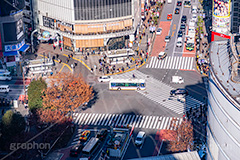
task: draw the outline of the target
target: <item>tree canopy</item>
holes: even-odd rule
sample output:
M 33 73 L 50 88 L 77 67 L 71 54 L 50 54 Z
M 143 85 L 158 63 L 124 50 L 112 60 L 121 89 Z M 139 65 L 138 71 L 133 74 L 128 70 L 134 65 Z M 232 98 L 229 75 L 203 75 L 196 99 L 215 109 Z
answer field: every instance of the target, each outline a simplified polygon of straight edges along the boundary
M 174 140 L 170 141 L 170 143 L 169 150 L 173 152 L 184 151 L 186 151 L 189 147 L 189 149 L 193 149 L 193 127 L 190 121 L 184 120 L 181 124 L 177 129 L 176 134 L 172 134 L 174 135 Z
M 58 73 L 57 75 L 51 78 L 49 83 L 49 87 L 44 90 L 43 103 L 43 109 L 59 110 L 60 111 L 65 115 L 66 114 L 70 111 L 74 111 L 77 108 L 84 103 L 89 101 L 93 96 L 93 89 L 84 81 L 82 77 L 74 75 L 70 73 Z
M 28 98 L 29 102 L 28 105 L 30 110 L 34 110 L 40 108 L 42 108 L 42 98 L 43 94 L 42 91 L 47 88 L 47 84 L 44 80 L 40 78 L 39 80 L 33 80 L 30 84 L 28 88 Z

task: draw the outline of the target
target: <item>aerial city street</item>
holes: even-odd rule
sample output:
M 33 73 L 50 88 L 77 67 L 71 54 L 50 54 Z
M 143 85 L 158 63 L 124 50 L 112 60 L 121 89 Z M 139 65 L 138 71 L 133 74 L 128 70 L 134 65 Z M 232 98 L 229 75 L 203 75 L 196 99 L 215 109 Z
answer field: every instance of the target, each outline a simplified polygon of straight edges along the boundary
M 140 159 L 177 160 L 239 160 L 240 140 L 240 81 L 239 70 L 240 36 L 239 32 L 240 20 L 238 8 L 240 2 L 236 0 L 217 0 L 211 1 L 201 0 L 48 0 L 2 0 L 0 4 L 0 143 L 0 160 L 6 160 L 75 160 L 106 160 Z

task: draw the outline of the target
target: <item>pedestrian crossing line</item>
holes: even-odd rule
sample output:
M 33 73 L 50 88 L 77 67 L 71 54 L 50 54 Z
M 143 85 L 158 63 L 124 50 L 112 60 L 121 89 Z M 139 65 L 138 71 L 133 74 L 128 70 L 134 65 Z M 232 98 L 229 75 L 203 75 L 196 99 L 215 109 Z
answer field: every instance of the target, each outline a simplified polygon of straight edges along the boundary
M 174 130 L 177 128 L 176 125 L 180 125 L 182 120 L 182 118 L 168 117 L 159 116 L 141 115 L 118 114 L 113 114 L 109 113 L 105 114 L 97 113 L 76 113 L 75 115 L 74 113 L 74 118 L 80 120 L 75 122 L 80 125 L 93 125 L 108 126 L 112 126 L 116 125 L 121 126 L 132 125 L 136 128 L 157 129 L 167 129 Z

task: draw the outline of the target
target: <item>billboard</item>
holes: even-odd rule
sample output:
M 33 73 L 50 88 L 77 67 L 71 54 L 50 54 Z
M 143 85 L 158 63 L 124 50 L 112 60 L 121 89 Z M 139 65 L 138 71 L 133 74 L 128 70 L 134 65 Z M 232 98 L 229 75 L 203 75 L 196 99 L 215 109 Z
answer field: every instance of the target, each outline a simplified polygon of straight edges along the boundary
M 231 0 L 213 0 L 213 16 L 212 21 L 213 31 L 215 32 L 222 33 L 226 34 L 228 32 L 230 21 L 230 8 Z
M 4 38 L 4 42 L 13 42 L 17 41 L 23 37 L 24 35 L 24 30 L 23 23 L 22 19 L 19 19 L 17 22 L 3 23 Z

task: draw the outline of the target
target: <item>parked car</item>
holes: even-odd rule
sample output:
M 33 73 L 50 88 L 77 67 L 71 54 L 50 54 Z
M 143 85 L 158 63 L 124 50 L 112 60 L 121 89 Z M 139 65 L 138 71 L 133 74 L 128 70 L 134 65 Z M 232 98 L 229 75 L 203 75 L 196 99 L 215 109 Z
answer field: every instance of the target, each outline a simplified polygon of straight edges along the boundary
M 162 60 L 163 59 L 167 56 L 167 53 L 165 52 L 160 52 L 158 56 L 158 59 Z
M 102 76 L 98 78 L 98 81 L 101 82 L 108 82 L 113 78 L 109 76 Z
M 136 146 L 140 146 L 143 145 L 146 135 L 145 132 L 141 131 L 137 134 L 137 136 L 135 140 L 135 144 Z
M 79 141 L 87 141 L 87 139 L 88 139 L 90 135 L 90 131 L 88 130 L 86 130 L 82 132 L 79 139 L 81 140 Z
M 180 9 L 178 8 L 175 9 L 175 14 L 179 14 L 180 13 Z
M 171 37 L 170 36 L 166 36 L 165 38 L 165 42 L 170 42 Z
M 156 32 L 156 35 L 161 35 L 162 32 L 162 28 L 158 28 Z
M 177 1 L 177 6 L 182 6 L 182 1 Z
M 168 14 L 167 16 L 167 20 L 172 20 L 172 14 Z
M 96 136 L 96 138 L 100 138 L 98 139 L 102 140 L 107 136 L 108 132 L 108 130 L 106 129 L 102 129 L 100 130 L 99 130 Z
M 187 16 L 185 15 L 183 15 L 181 19 L 181 23 L 186 23 L 187 21 Z
M 170 91 L 170 95 L 188 95 L 188 91 L 187 90 L 182 88 L 177 88 L 179 89 L 173 90 Z
M 71 148 L 70 152 L 70 156 L 73 157 L 77 157 L 78 155 L 81 151 L 83 147 L 83 145 L 79 143 L 75 145 Z

